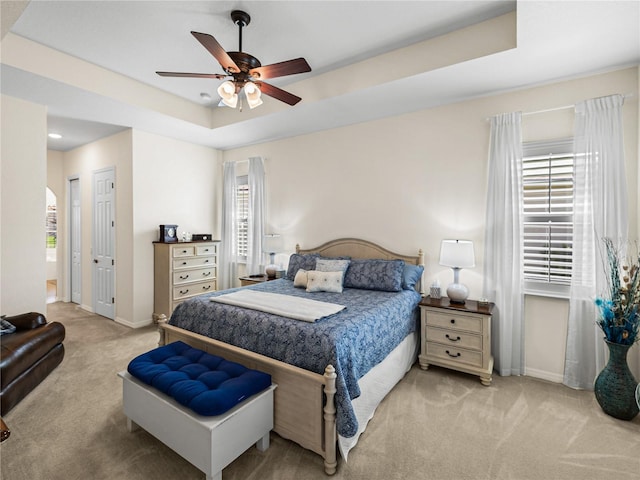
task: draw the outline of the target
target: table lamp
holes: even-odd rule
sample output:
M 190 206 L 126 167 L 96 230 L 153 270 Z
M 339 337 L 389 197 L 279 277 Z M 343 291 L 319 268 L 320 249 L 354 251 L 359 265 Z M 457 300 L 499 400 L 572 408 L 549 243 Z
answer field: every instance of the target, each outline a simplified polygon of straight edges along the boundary
M 467 287 L 463 284 L 459 283 L 459 273 L 462 268 L 470 268 L 475 266 L 473 243 L 467 240 L 442 240 L 441 247 L 439 264 L 443 266 L 447 266 L 452 268 L 454 273 L 454 281 L 447 288 L 447 295 L 452 303 L 457 303 L 464 304 L 469 292 Z
M 270 278 L 275 278 L 278 267 L 275 263 L 275 254 L 283 250 L 283 241 L 282 237 L 278 234 L 266 234 L 263 238 L 263 251 L 270 255 L 270 263 L 265 268 L 265 274 Z

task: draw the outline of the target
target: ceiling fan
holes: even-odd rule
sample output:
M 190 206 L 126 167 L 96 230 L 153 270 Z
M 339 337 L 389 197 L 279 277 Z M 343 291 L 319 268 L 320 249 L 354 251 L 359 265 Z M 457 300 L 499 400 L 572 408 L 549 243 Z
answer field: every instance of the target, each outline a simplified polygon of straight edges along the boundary
M 218 79 L 231 78 L 220 85 L 217 92 L 222 98 L 222 103 L 235 109 L 238 101 L 238 93 L 244 89 L 244 94 L 251 109 L 263 103 L 259 96 L 263 93 L 290 105 L 297 105 L 301 98 L 261 80 L 312 71 L 305 58 L 299 58 L 264 66 L 263 67 L 258 59 L 247 53 L 242 51 L 242 29 L 250 23 L 250 17 L 245 11 L 235 10 L 231 12 L 231 19 L 239 28 L 239 51 L 225 51 L 212 35 L 192 31 L 191 33 L 216 59 L 226 74 L 215 74 L 156 71 L 159 76 L 176 77 L 212 78 Z

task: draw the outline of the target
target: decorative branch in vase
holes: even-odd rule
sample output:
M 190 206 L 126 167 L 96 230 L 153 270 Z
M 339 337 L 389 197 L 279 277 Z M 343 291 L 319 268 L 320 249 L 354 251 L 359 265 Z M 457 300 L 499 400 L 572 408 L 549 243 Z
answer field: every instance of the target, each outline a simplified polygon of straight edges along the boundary
M 627 352 L 635 342 L 639 340 L 640 314 L 640 254 L 636 244 L 636 252 L 634 256 L 623 256 L 611 238 L 605 238 L 606 261 L 605 270 L 608 275 L 608 295 L 596 299 L 595 303 L 599 310 L 598 324 L 604 334 L 604 338 L 609 350 L 609 361 L 594 382 L 595 397 L 605 413 L 622 420 L 632 420 L 640 411 L 634 395 L 638 384 L 627 364 Z

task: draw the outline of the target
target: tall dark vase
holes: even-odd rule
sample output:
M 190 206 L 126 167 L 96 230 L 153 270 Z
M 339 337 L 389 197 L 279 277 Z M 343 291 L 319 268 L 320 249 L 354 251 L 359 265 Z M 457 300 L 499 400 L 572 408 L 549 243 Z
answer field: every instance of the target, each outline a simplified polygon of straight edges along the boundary
M 597 377 L 594 386 L 595 396 L 603 411 L 609 415 L 622 420 L 631 420 L 640 412 L 635 398 L 635 390 L 638 384 L 628 366 L 627 361 L 627 352 L 632 345 L 624 345 L 610 342 L 605 340 L 610 352 L 608 363 Z

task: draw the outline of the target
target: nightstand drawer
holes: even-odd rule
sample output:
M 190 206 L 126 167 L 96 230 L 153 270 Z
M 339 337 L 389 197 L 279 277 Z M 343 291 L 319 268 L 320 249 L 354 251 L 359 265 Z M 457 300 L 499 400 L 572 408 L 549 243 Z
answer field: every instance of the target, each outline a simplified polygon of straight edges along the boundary
M 426 351 L 427 356 L 441 359 L 450 362 L 469 365 L 470 366 L 479 367 L 483 367 L 482 352 L 478 351 L 474 351 L 458 348 L 454 346 L 450 346 L 442 345 L 437 343 L 427 342 Z
M 430 311 L 427 312 L 427 317 L 426 321 L 427 325 L 448 329 L 462 330 L 482 334 L 482 318 L 477 316 L 462 315 L 457 312 L 453 313 Z
M 448 329 L 443 329 L 427 326 L 426 331 L 426 340 L 429 342 L 437 342 L 443 344 L 467 349 L 482 350 L 483 342 L 482 336 Z

